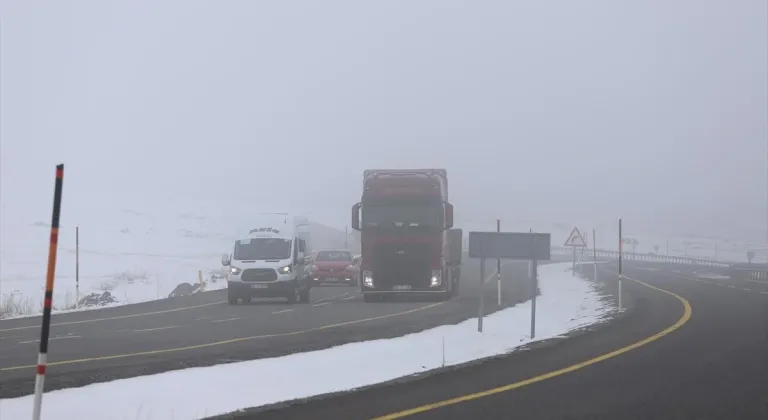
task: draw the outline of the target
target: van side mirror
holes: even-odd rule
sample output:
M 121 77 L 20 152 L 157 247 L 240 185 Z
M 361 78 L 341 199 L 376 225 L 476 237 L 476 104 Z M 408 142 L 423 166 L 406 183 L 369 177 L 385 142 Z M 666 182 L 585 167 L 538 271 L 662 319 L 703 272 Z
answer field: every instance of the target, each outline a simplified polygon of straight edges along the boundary
M 229 254 L 225 254 L 227 253 L 223 254 L 222 253 L 221 261 L 223 266 L 228 266 L 231 264 L 231 260 Z
M 445 205 L 445 229 L 449 229 L 453 228 L 454 222 L 454 209 L 452 204 L 446 202 Z
M 352 212 L 351 225 L 354 230 L 360 230 L 360 215 L 361 203 L 359 202 L 352 207 Z

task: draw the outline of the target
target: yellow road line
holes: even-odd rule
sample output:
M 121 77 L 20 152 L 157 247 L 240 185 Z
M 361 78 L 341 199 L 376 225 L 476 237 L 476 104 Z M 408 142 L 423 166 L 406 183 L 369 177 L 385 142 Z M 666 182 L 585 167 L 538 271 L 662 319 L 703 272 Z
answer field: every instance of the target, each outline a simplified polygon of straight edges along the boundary
M 51 326 L 69 325 L 89 323 L 112 320 L 132 318 L 169 313 L 188 310 L 198 308 L 216 305 L 224 303 L 226 301 L 219 301 L 215 302 L 203 304 L 165 310 L 118 316 L 89 319 L 77 321 L 72 321 L 56 323 L 52 323 Z M 0 332 L 24 330 L 27 329 L 40 329 L 40 324 L 28 326 L 18 327 L 4 329 L 0 329 Z
M 620 355 L 655 341 L 680 328 L 691 318 L 692 311 L 690 303 L 684 298 L 676 294 L 641 281 L 623 276 L 624 279 L 633 281 L 649 288 L 666 294 L 675 298 L 682 303 L 684 310 L 683 316 L 672 325 L 653 335 L 637 342 L 591 359 L 557 370 L 524 380 L 487 390 L 440 401 L 374 418 L 370 420 L 393 420 L 436 409 L 482 398 L 516 389 L 575 371 L 600 362 Z
M 390 318 L 417 312 L 435 307 L 446 303 L 448 301 L 443 301 L 432 304 L 415 308 L 410 310 L 361 319 L 326 325 L 314 328 L 284 333 L 280 333 L 243 337 L 200 344 L 180 347 L 163 349 L 151 350 L 140 352 L 103 356 L 51 362 L 46 363 L 49 366 L 66 365 L 136 357 L 172 353 L 226 345 L 242 342 L 268 338 L 294 336 L 349 325 Z M 20 365 L 0 368 L 0 372 L 35 368 L 37 365 Z

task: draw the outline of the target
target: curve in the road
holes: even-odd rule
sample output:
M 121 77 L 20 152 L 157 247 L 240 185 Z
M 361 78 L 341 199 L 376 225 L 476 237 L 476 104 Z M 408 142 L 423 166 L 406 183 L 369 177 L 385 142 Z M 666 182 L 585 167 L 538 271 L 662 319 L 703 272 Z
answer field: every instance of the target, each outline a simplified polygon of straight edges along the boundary
M 293 336 L 335 328 L 405 315 L 429 309 L 444 304 L 450 301 L 443 301 L 431 304 L 404 311 L 391 313 L 377 316 L 325 325 L 319 327 L 288 332 L 240 337 L 187 346 L 178 347 L 112 355 L 48 362 L 48 366 L 67 365 L 125 358 L 156 355 L 158 354 L 175 353 L 205 348 L 220 346 L 242 342 L 268 338 Z M 37 365 L 20 365 L 0 368 L 0 372 L 34 368 Z
M 495 388 L 440 401 L 401 411 L 377 417 L 370 420 L 393 420 L 444 407 L 486 397 L 516 389 L 575 371 L 600 362 L 620 355 L 657 340 L 679 329 L 691 319 L 692 311 L 690 303 L 680 295 L 635 279 L 623 276 L 624 278 L 673 297 L 683 304 L 684 310 L 683 314 L 675 323 L 653 335 L 629 345 L 576 364 L 560 369 L 542 374 L 534 377 Z

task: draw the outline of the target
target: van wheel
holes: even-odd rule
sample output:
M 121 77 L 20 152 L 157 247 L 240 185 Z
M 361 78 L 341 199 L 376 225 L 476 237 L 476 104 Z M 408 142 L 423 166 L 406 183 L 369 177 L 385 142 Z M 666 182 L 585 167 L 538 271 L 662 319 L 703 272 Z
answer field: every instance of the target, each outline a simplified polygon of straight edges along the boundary
M 297 303 L 300 299 L 300 293 L 298 288 L 294 288 L 291 294 L 287 296 L 287 300 L 289 304 L 293 304 Z
M 228 290 L 228 302 L 230 305 L 234 305 L 238 304 L 238 296 L 233 293 L 232 290 Z

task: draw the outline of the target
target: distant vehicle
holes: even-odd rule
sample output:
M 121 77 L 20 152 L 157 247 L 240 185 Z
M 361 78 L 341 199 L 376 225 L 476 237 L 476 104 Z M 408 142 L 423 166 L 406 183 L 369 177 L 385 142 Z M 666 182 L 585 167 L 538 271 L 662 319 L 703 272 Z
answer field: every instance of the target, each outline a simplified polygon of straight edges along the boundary
M 232 254 L 223 254 L 222 263 L 228 269 L 228 300 L 230 304 L 237 304 L 240 298 L 246 303 L 255 297 L 269 298 L 284 297 L 289 303 L 308 302 L 312 285 L 307 274 L 307 232 L 309 227 L 304 218 L 295 217 L 284 214 L 263 214 L 254 224 L 252 229 L 241 238 L 235 241 Z
M 448 200 L 447 170 L 443 169 L 386 169 L 382 170 L 365 170 L 363 174 L 363 189 L 361 201 L 352 207 L 352 228 L 361 231 L 361 244 L 360 283 L 365 302 L 380 301 L 394 295 L 432 295 L 444 300 L 449 298 L 457 291 L 460 274 L 462 230 L 453 228 L 453 207 Z
M 352 286 L 357 286 L 358 271 L 352 254 L 346 250 L 323 250 L 318 252 L 313 262 L 312 269 L 310 274 L 313 284 L 344 284 Z

